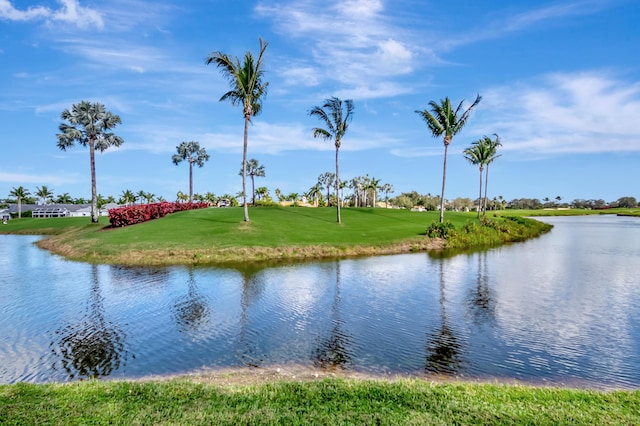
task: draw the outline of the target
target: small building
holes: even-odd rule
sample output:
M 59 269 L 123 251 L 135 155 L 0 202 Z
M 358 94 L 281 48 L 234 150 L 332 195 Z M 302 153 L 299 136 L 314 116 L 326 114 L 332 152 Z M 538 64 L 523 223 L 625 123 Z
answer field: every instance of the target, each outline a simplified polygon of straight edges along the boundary
M 32 209 L 32 218 L 43 218 L 66 217 L 70 217 L 70 211 L 66 207 L 51 205 L 47 205 L 39 207 Z

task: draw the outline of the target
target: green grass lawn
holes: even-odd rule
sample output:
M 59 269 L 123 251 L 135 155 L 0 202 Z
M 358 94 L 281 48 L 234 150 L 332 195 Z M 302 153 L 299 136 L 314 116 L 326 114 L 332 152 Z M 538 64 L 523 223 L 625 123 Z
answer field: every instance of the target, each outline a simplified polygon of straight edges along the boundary
M 640 391 L 602 391 L 529 387 L 513 385 L 448 383 L 436 383 L 420 379 L 405 379 L 393 381 L 324 378 L 301 381 L 285 379 L 249 384 L 198 383 L 192 380 L 179 379 L 151 382 L 109 382 L 91 381 L 68 384 L 20 384 L 0 386 L 0 425 L 107 425 L 398 425 L 525 425 L 635 425 L 640 423 Z
M 39 246 L 71 259 L 85 262 L 136 265 L 158 265 L 181 264 L 204 265 L 275 261 L 298 261 L 312 259 L 428 251 L 446 248 L 458 250 L 479 249 L 538 236 L 551 228 L 536 222 L 523 219 L 509 220 L 514 217 L 530 216 L 540 211 L 500 211 L 487 213 L 489 221 L 480 226 L 476 213 L 446 212 L 445 219 L 458 232 L 440 240 L 426 237 L 427 229 L 439 220 L 438 212 L 414 212 L 405 210 L 374 208 L 342 209 L 342 224 L 336 224 L 334 208 L 268 207 L 250 209 L 251 222 L 244 222 L 242 208 L 210 208 L 174 213 L 163 218 L 122 228 L 110 229 L 107 217 L 100 217 L 100 224 L 91 224 L 89 218 L 14 219 L 0 227 L 0 233 L 26 233 L 48 235 L 39 242 Z M 547 213 L 580 214 L 585 212 L 558 210 Z
M 250 222 L 243 222 L 242 208 L 211 208 L 174 213 L 163 218 L 123 228 L 109 229 L 107 218 L 100 218 L 100 224 L 91 224 L 89 218 L 14 219 L 0 228 L 0 232 L 46 234 L 50 237 L 41 242 L 41 246 L 72 259 L 97 263 L 157 264 L 186 263 L 202 264 L 247 259 L 249 248 L 257 260 L 273 259 L 278 249 L 284 257 L 301 259 L 317 257 L 382 253 L 382 248 L 388 248 L 395 244 L 409 244 L 418 247 L 426 242 L 425 233 L 428 226 L 439 218 L 437 212 L 415 212 L 387 209 L 342 209 L 342 224 L 336 224 L 334 208 L 269 207 L 250 209 Z M 475 213 L 448 213 L 446 219 L 458 227 L 476 219 Z

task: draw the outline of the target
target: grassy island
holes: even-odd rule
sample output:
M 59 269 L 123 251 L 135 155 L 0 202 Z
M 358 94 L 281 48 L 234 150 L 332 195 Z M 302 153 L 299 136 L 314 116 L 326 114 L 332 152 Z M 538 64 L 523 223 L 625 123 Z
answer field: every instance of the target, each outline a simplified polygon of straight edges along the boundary
M 342 224 L 336 224 L 334 210 L 329 208 L 282 207 L 252 208 L 251 222 L 242 221 L 242 208 L 211 208 L 174 213 L 163 218 L 123 228 L 109 228 L 107 218 L 100 218 L 100 224 L 91 224 L 87 218 L 14 219 L 0 228 L 1 233 L 42 234 L 47 236 L 37 243 L 40 247 L 73 260 L 95 263 L 134 265 L 222 265 L 334 258 L 455 249 L 478 249 L 536 237 L 550 229 L 549 225 L 520 217 L 493 217 L 480 223 L 475 213 L 448 212 L 443 226 L 438 224 L 439 212 L 417 212 L 389 209 L 344 209 Z

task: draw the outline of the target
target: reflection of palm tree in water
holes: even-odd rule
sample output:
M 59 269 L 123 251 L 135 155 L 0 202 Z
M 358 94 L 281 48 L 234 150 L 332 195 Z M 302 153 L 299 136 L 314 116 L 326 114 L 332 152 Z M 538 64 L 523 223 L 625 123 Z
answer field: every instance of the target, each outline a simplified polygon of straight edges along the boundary
M 193 268 L 188 270 L 188 294 L 179 298 L 174 306 L 174 315 L 180 331 L 196 331 L 210 320 L 210 308 L 205 297 L 200 294 L 195 281 Z
M 487 252 L 482 252 L 477 254 L 478 258 L 478 271 L 476 281 L 476 289 L 470 292 L 468 304 L 473 311 L 476 322 L 480 324 L 486 323 L 495 320 L 495 300 L 489 285 L 489 275 L 487 269 Z
M 341 286 L 340 261 L 336 261 L 336 285 L 332 310 L 332 325 L 330 335 L 325 339 L 321 339 L 320 344 L 316 351 L 314 365 L 324 369 L 342 369 L 351 362 L 351 357 L 347 350 L 350 342 L 350 337 L 342 329 L 344 325 L 344 321 L 341 317 Z
M 240 329 L 239 344 L 240 358 L 245 365 L 249 367 L 259 367 L 263 361 L 262 357 L 258 353 L 257 342 L 255 338 L 252 338 L 249 327 L 249 309 L 253 303 L 258 299 L 262 291 L 262 286 L 256 278 L 256 272 L 252 270 L 242 270 L 243 284 L 240 303 L 241 303 Z
M 59 336 L 59 342 L 52 342 L 50 346 L 54 355 L 61 358 L 59 362 L 70 378 L 96 378 L 108 376 L 120 367 L 121 361 L 125 362 L 127 353 L 124 348 L 124 333 L 118 326 L 105 319 L 103 299 L 100 293 L 100 286 L 97 265 L 92 265 L 92 278 L 91 298 L 88 305 L 87 312 L 84 319 L 75 325 L 69 325 L 54 332 Z M 59 361 L 55 361 L 52 367 L 57 370 Z
M 446 310 L 444 264 L 445 259 L 440 259 L 439 263 L 440 267 L 440 291 L 441 325 L 440 329 L 430 335 L 427 340 L 427 354 L 425 365 L 425 370 L 431 372 L 449 374 L 454 374 L 459 371 L 460 360 L 459 358 L 460 346 L 452 330 L 449 326 Z

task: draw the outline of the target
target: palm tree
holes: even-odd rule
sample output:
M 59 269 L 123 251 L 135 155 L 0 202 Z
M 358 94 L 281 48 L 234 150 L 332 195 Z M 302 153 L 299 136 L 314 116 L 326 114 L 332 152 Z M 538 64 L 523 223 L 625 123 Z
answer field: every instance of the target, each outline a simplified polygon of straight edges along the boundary
M 264 52 L 269 44 L 260 37 L 260 48 L 257 61 L 251 51 L 246 52 L 242 64 L 237 57 L 233 58 L 222 52 L 211 52 L 204 63 L 208 64 L 215 64 L 228 79 L 231 89 L 221 97 L 220 101 L 228 100 L 234 105 L 243 105 L 244 127 L 242 190 L 244 201 L 244 221 L 248 222 L 249 218 L 246 194 L 247 152 L 248 136 L 248 126 L 252 116 L 258 115 L 262 109 L 262 99 L 266 92 L 269 82 L 263 82 L 264 72 Z
M 482 196 L 483 176 L 483 169 L 486 164 L 490 154 L 491 147 L 486 141 L 487 137 L 485 137 L 473 143 L 472 147 L 466 148 L 463 152 L 464 156 L 471 164 L 479 166 L 479 173 L 480 185 L 477 209 L 478 218 L 480 218 L 483 202 Z
M 177 154 L 173 154 L 172 160 L 175 165 L 178 165 L 182 160 L 187 160 L 189 164 L 189 202 L 193 202 L 193 192 L 192 173 L 193 163 L 203 168 L 205 160 L 208 162 L 209 156 L 206 152 L 205 148 L 200 148 L 199 142 L 190 141 L 188 142 L 181 142 L 179 146 L 177 146 Z
M 256 194 L 254 177 L 265 177 L 265 172 L 264 165 L 259 164 L 258 160 L 254 159 L 251 159 L 246 162 L 246 174 L 250 176 L 252 184 L 252 199 L 251 203 L 255 206 L 255 198 Z M 244 162 L 243 167 L 238 174 L 242 176 L 245 172 L 244 167 Z
M 256 188 L 255 193 L 256 197 L 261 200 L 266 201 L 266 197 L 267 199 L 269 196 L 269 191 L 267 187 L 266 186 L 263 186 Z
M 49 203 L 53 198 L 53 191 L 49 189 L 46 185 L 42 185 L 41 187 L 36 187 L 36 191 L 37 190 L 35 195 L 40 199 L 42 205 L 45 205 Z
M 55 201 L 56 203 L 61 204 L 71 204 L 73 203 L 73 199 L 68 192 L 63 194 L 59 195 L 58 196 Z
M 329 206 L 330 195 L 330 191 L 333 186 L 334 186 L 335 182 L 335 174 L 331 172 L 325 172 L 318 177 L 318 183 L 317 183 L 322 189 L 322 187 L 326 187 L 327 191 L 327 196 L 326 203 L 327 201 L 327 206 Z
M 20 186 L 16 188 L 15 187 L 9 192 L 9 196 L 16 197 L 18 206 L 18 218 L 21 218 L 21 210 L 22 200 L 29 196 L 30 195 L 30 191 L 22 186 Z
M 214 193 L 213 193 L 209 191 L 205 193 L 204 198 L 207 203 L 211 206 L 215 204 L 217 200 L 217 198 Z
M 176 195 L 176 200 L 179 202 L 185 202 L 189 200 L 189 196 L 181 191 L 178 191 Z
M 335 161 L 336 172 L 335 175 L 335 186 L 337 213 L 337 223 L 341 223 L 340 210 L 340 198 L 339 189 L 340 185 L 339 172 L 339 163 L 338 154 L 342 138 L 345 134 L 352 119 L 354 107 L 351 99 L 343 101 L 336 97 L 326 99 L 322 107 L 313 107 L 308 114 L 316 117 L 327 127 L 323 128 L 313 128 L 313 137 L 326 140 L 333 139 L 336 148 Z
M 135 194 L 130 190 L 129 189 L 125 190 L 124 190 L 120 196 L 120 202 L 127 205 L 135 202 L 136 198 Z
M 143 190 L 139 190 L 137 194 L 136 198 L 139 202 L 139 204 L 142 204 L 142 201 L 146 199 L 145 198 L 146 192 Z
M 438 103 L 434 101 L 430 101 L 431 112 L 427 110 L 421 110 L 414 111 L 422 117 L 434 137 L 444 136 L 443 140 L 445 149 L 444 155 L 442 188 L 440 200 L 440 222 L 444 222 L 444 196 L 446 177 L 447 153 L 449 144 L 451 143 L 453 137 L 463 128 L 467 121 L 471 111 L 482 99 L 478 94 L 472 105 L 463 112 L 462 108 L 464 100 L 460 102 L 457 108 L 453 111 L 450 100 L 448 97 Z
M 97 223 L 99 219 L 99 213 L 97 203 L 97 196 L 95 166 L 95 150 L 102 152 L 111 146 L 119 147 L 124 142 L 122 138 L 108 131 L 122 122 L 120 117 L 106 110 L 104 104 L 81 101 L 80 103 L 73 105 L 71 111 L 65 109 L 61 115 L 62 120 L 67 120 L 70 124 L 63 123 L 58 127 L 62 133 L 57 134 L 58 142 L 57 147 L 64 151 L 68 148 L 73 146 L 76 141 L 83 146 L 89 145 L 91 177 L 91 190 L 92 194 L 91 205 L 91 223 Z
M 394 191 L 394 186 L 388 183 L 384 183 L 380 188 L 380 189 L 385 195 L 385 207 L 389 208 L 388 207 L 388 197 L 389 193 L 393 193 Z
M 283 201 L 283 195 L 280 189 L 278 188 L 276 188 L 274 192 L 275 192 L 276 197 L 277 197 L 279 202 Z
M 379 184 L 381 180 L 375 178 L 373 176 L 369 182 L 368 189 L 372 190 L 373 196 L 373 200 L 372 207 L 376 208 L 377 196 L 377 191 L 379 188 Z
M 155 196 L 155 194 L 149 192 L 145 192 L 144 197 L 147 203 L 147 204 L 151 204 L 154 200 Z
M 308 195 L 313 198 L 314 202 L 314 207 L 318 207 L 318 195 L 321 194 L 322 189 L 321 184 L 317 183 L 309 189 Z
M 501 156 L 497 154 L 497 148 L 502 146 L 500 139 L 498 135 L 494 133 L 496 139 L 486 138 L 485 142 L 489 145 L 490 152 L 486 161 L 485 182 L 485 189 L 484 200 L 483 215 L 484 213 L 486 216 L 487 202 L 488 177 L 489 171 L 489 164 L 493 162 L 497 158 Z

